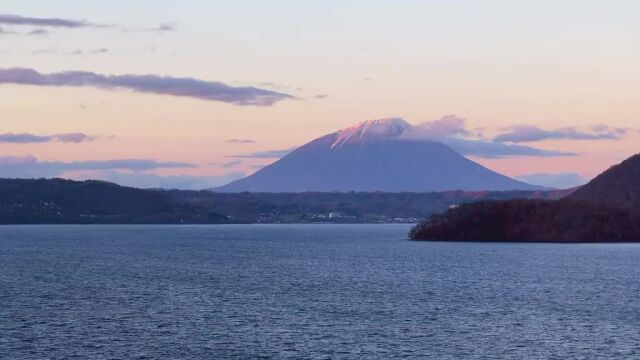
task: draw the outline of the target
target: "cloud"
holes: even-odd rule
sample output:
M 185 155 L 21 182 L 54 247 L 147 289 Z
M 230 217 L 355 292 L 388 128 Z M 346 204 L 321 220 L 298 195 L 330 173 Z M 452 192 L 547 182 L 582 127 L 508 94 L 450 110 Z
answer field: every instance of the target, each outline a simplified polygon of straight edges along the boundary
M 536 173 L 519 176 L 516 179 L 532 184 L 550 188 L 565 189 L 583 185 L 589 181 L 577 173 Z
M 253 144 L 257 142 L 255 140 L 247 139 L 230 139 L 226 141 L 227 143 L 236 144 Z
M 109 49 L 105 48 L 100 48 L 96 49 L 88 50 L 77 49 L 73 51 L 66 53 L 66 55 L 74 55 L 78 56 L 83 55 L 95 55 L 107 53 L 109 52 Z
M 57 53 L 57 49 L 53 48 L 46 48 L 44 49 L 38 49 L 31 51 L 30 55 L 39 55 L 52 54 Z
M 34 157 L 29 155 L 29 156 L 20 157 L 18 156 L 10 156 L 0 157 L 0 165 L 5 166 L 28 165 L 37 163 L 37 159 Z
M 96 136 L 89 136 L 83 133 L 65 133 L 63 134 L 58 134 L 51 136 L 52 140 L 61 142 L 70 143 L 78 143 L 96 140 Z
M 142 188 L 184 189 L 189 190 L 200 190 L 214 188 L 222 186 L 239 179 L 245 177 L 245 173 L 236 171 L 216 176 L 191 176 L 185 175 L 163 176 L 151 173 L 135 173 L 119 171 L 111 171 L 89 172 L 82 174 L 77 174 L 72 176 L 73 179 L 80 180 L 95 179 L 113 182 L 121 185 Z
M 27 34 L 26 32 L 27 35 L 36 36 L 46 36 L 50 34 L 50 31 L 49 31 L 45 29 L 36 29 L 31 31 L 30 30 Z
M 269 88 L 281 91 L 295 91 L 300 92 L 304 90 L 302 87 L 288 86 L 288 85 L 272 82 L 262 82 L 257 85 L 259 86 Z
M 85 50 L 81 49 L 77 49 L 69 51 L 63 51 L 56 48 L 50 47 L 52 48 L 37 49 L 30 52 L 31 55 L 42 55 L 59 54 L 71 56 L 94 55 L 98 55 L 108 53 L 110 50 L 106 48 L 100 48 Z
M 196 168 L 195 164 L 180 162 L 165 162 L 149 159 L 128 159 L 100 160 L 65 162 L 59 161 L 42 161 L 31 155 L 0 157 L 0 178 L 43 178 L 61 177 L 79 180 L 94 179 L 109 181 L 124 185 L 145 188 L 207 189 L 221 186 L 245 176 L 243 172 L 236 171 L 217 176 L 190 176 L 186 175 L 164 176 L 155 174 L 149 171 L 170 168 Z
M 270 150 L 250 153 L 248 154 L 244 154 L 234 155 L 230 157 L 237 158 L 247 158 L 270 159 L 274 159 L 283 157 L 291 152 L 296 149 L 295 147 L 293 148 L 277 150 Z
M 197 166 L 191 163 L 177 162 L 164 162 L 148 159 L 131 159 L 97 160 L 68 162 L 56 161 L 41 161 L 31 155 L 19 157 L 0 157 L 0 177 L 11 178 L 28 178 L 51 177 L 57 177 L 69 172 L 100 170 L 118 170 L 141 171 L 147 171 L 165 168 L 193 168 Z
M 171 23 L 162 23 L 153 27 L 129 28 L 113 25 L 98 24 L 82 20 L 58 18 L 52 18 L 30 17 L 8 14 L 0 14 L 0 25 L 19 26 L 27 26 L 45 28 L 65 28 L 69 29 L 88 28 L 112 28 L 121 29 L 126 32 L 131 31 L 158 32 L 170 32 L 176 30 L 176 25 Z M 45 29 L 36 29 L 26 33 L 10 32 L 13 34 L 36 35 L 47 35 L 51 32 Z M 4 33 L 0 30 L 0 34 Z
M 466 156 L 473 156 L 485 158 L 496 159 L 508 157 L 524 157 L 528 156 L 539 157 L 553 157 L 576 156 L 576 153 L 541 149 L 533 147 L 520 145 L 505 144 L 482 140 L 457 138 L 443 138 L 438 140 L 439 141 L 446 144 L 459 153 Z
M 478 137 L 478 131 L 467 130 L 466 119 L 453 115 L 446 115 L 437 120 L 425 122 L 411 127 L 403 132 L 398 138 L 404 140 L 423 141 L 434 141 L 444 143 L 462 155 L 494 159 L 510 157 L 552 157 L 575 156 L 577 153 L 542 149 L 528 146 L 513 144 L 506 144 L 483 139 Z M 296 149 L 295 147 L 290 149 L 270 150 L 230 156 L 236 158 L 279 159 Z
M 8 30 L 3 29 L 5 28 L 0 27 L 0 36 L 3 35 L 19 35 L 20 33 Z
M 315 99 L 324 99 L 328 98 L 328 95 L 326 94 L 317 94 L 319 95 L 315 95 L 314 98 Z
M 402 135 L 403 138 L 412 139 L 438 139 L 457 136 L 466 136 L 470 135 L 470 131 L 466 129 L 466 119 L 453 115 L 446 115 L 437 120 L 425 122 L 416 125 L 409 131 Z
M 226 168 L 232 168 L 240 165 L 243 164 L 243 160 L 237 159 L 238 160 L 233 160 L 229 162 L 222 164 L 220 164 L 221 167 Z
M 540 149 L 533 147 L 520 145 L 508 144 L 486 140 L 482 138 L 479 130 L 472 131 L 467 128 L 466 119 L 452 114 L 446 115 L 437 120 L 424 122 L 414 126 L 404 132 L 400 137 L 401 139 L 412 140 L 426 140 L 442 142 L 461 154 L 467 156 L 471 156 L 494 159 L 499 158 L 521 156 L 550 157 L 565 156 L 572 156 L 576 155 L 575 153 Z
M 61 28 L 73 28 L 96 27 L 102 27 L 103 25 L 94 24 L 79 20 L 74 20 L 58 18 L 48 18 L 26 17 L 16 15 L 0 14 L 0 24 L 22 26 L 58 27 Z
M 528 125 L 521 125 L 510 128 L 510 131 L 499 135 L 494 138 L 494 142 L 510 142 L 514 143 L 529 142 L 534 142 L 546 140 L 615 140 L 625 135 L 629 129 L 625 128 L 612 128 L 606 125 L 596 125 L 592 127 L 590 131 L 581 131 L 574 127 L 568 127 L 551 130 L 545 130 L 536 126 Z
M 155 32 L 169 32 L 177 30 L 175 24 L 167 23 L 162 23 L 157 26 L 148 28 L 141 29 L 144 31 Z
M 137 92 L 194 98 L 211 101 L 218 101 L 241 106 L 251 105 L 256 106 L 270 106 L 279 101 L 293 98 L 293 96 L 283 93 L 248 86 L 242 87 L 234 87 L 220 82 L 206 81 L 190 78 L 181 78 L 153 75 L 103 75 L 91 72 L 71 71 L 48 74 L 43 74 L 29 68 L 14 68 L 4 69 L 0 68 L 0 84 L 17 84 L 37 86 L 62 87 L 91 87 L 103 89 L 126 89 Z
M 78 143 L 92 141 L 98 138 L 95 136 L 90 136 L 83 133 L 66 133 L 50 135 L 37 135 L 26 133 L 7 133 L 3 134 L 0 134 L 0 143 L 42 143 L 51 142 L 74 143 Z
M 0 27 L 0 36 L 5 35 L 29 36 L 46 36 L 50 34 L 49 30 L 43 29 L 36 29 L 26 32 L 20 32 L 9 30 L 5 30 L 4 28 Z
M 134 32 L 150 32 L 161 33 L 172 32 L 177 30 L 177 26 L 175 24 L 166 22 L 168 23 L 161 23 L 155 26 L 147 27 L 137 26 L 139 27 L 121 27 L 121 31 L 125 33 Z

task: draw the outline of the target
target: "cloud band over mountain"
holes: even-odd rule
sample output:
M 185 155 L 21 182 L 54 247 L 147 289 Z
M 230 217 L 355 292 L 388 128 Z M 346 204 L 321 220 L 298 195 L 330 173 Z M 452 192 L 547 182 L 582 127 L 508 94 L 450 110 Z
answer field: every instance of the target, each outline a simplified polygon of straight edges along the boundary
M 249 86 L 236 87 L 225 84 L 221 82 L 207 81 L 191 78 L 181 78 L 153 75 L 103 75 L 92 72 L 70 71 L 47 74 L 42 74 L 35 70 L 26 68 L 12 68 L 4 69 L 0 68 L 0 84 L 13 84 L 54 87 L 89 87 L 114 90 L 127 89 L 135 92 L 194 98 L 210 101 L 217 101 L 242 106 L 270 106 L 282 100 L 293 99 L 292 95 Z

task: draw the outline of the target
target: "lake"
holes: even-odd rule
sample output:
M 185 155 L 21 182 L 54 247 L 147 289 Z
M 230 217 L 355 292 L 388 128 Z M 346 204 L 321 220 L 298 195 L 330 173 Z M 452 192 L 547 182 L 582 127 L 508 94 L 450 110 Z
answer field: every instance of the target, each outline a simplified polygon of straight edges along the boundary
M 520 244 L 415 242 L 407 240 L 408 225 L 227 225 L 217 226 L 0 226 L 0 358 L 5 359 L 253 359 L 372 359 L 411 358 L 455 359 L 640 358 L 640 244 Z

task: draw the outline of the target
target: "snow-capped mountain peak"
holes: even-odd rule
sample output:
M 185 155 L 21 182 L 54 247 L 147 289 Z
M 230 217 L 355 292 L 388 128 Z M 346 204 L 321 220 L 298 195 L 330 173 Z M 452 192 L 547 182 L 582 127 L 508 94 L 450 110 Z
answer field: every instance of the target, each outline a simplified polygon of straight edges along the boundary
M 354 126 L 343 129 L 338 132 L 336 141 L 330 146 L 333 148 L 349 143 L 360 143 L 372 140 L 388 140 L 398 138 L 405 132 L 411 129 L 414 126 L 400 118 L 387 118 L 383 119 L 380 119 L 364 121 Z
M 392 118 L 366 121 L 351 127 L 319 137 L 303 145 L 274 163 L 245 178 L 233 182 L 215 190 L 223 192 L 308 192 L 380 191 L 393 192 L 427 192 L 457 190 L 468 191 L 538 189 L 533 186 L 514 180 L 484 167 L 457 153 L 445 144 L 433 141 L 414 141 L 404 136 L 415 130 L 413 125 L 401 119 Z

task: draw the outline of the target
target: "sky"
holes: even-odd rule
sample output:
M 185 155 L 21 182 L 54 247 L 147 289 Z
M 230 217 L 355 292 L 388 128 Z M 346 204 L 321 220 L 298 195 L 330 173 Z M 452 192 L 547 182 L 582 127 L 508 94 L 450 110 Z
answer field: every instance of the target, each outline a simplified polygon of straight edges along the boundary
M 0 0 L 0 177 L 64 177 L 76 179 L 97 178 L 140 187 L 172 187 L 198 189 L 218 186 L 253 172 L 307 141 L 368 119 L 402 117 L 476 161 L 506 175 L 545 185 L 570 186 L 584 181 L 638 151 L 640 120 L 640 24 L 637 20 L 639 1 L 475 1 L 343 0 L 339 1 L 247 0 L 226 1 L 206 0 L 113 0 L 106 2 L 70 0 Z

